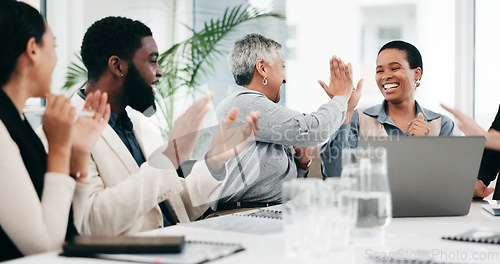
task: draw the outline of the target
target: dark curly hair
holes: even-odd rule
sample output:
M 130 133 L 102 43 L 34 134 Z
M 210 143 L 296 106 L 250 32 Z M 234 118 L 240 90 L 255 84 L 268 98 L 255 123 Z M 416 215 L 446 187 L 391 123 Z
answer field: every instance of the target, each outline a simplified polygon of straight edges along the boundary
M 417 48 L 413 45 L 409 43 L 400 40 L 397 40 L 386 43 L 379 51 L 378 54 L 384 50 L 387 49 L 397 49 L 405 52 L 406 54 L 406 58 L 409 64 L 411 70 L 419 67 L 421 68 L 421 74 L 423 74 L 423 64 L 421 55 Z
M 113 55 L 117 56 L 121 59 L 128 60 L 132 59 L 136 51 L 142 47 L 142 38 L 153 35 L 149 27 L 139 21 L 123 17 L 106 17 L 92 24 L 88 29 L 84 36 L 81 48 L 81 53 L 82 59 L 88 71 L 88 80 L 97 80 L 105 70 L 108 64 L 108 59 Z
M 24 3 L 13 0 L 0 0 L 0 86 L 6 85 L 17 63 L 19 56 L 26 50 L 26 46 L 29 40 L 34 36 L 36 43 L 42 44 L 42 38 L 46 30 L 45 21 L 38 11 L 32 7 Z

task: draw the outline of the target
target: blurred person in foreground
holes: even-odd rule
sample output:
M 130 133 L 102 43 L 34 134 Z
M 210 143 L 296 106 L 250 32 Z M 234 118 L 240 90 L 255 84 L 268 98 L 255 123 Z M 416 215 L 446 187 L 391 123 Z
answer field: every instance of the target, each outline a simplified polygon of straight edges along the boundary
M 108 120 L 110 112 L 106 94 L 102 94 L 98 91 L 89 94 L 87 101 L 82 102 L 83 110 L 92 112 L 93 117 L 78 117 L 75 109 L 67 98 L 50 94 L 51 76 L 57 60 L 55 49 L 55 38 L 49 26 L 37 10 L 27 4 L 11 0 L 1 0 L 0 5 L 0 110 L 0 241 L 0 261 L 17 258 L 28 255 L 60 249 L 64 241 L 77 234 L 73 221 L 71 206 L 72 200 L 82 188 L 86 188 L 85 177 L 91 150 Z M 23 112 L 24 106 L 29 97 L 45 97 L 47 102 L 43 117 L 43 128 L 48 138 L 48 153 L 28 122 Z

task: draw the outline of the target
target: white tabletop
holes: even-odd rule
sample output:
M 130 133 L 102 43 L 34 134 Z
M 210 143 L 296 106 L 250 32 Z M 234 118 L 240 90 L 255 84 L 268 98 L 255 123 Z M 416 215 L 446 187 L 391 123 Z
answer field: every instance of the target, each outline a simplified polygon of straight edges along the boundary
M 324 256 L 313 259 L 298 259 L 289 257 L 285 253 L 283 232 L 263 235 L 224 231 L 180 225 L 145 232 L 143 235 L 184 235 L 187 240 L 197 240 L 240 243 L 245 247 L 244 251 L 213 261 L 212 263 L 318 263 L 372 263 L 367 258 L 370 254 L 381 259 L 391 256 L 399 259 L 403 258 L 412 259 L 416 257 L 426 260 L 432 259 L 444 263 L 500 263 L 500 245 L 444 240 L 440 237 L 459 234 L 473 228 L 487 228 L 500 231 L 500 218 L 493 216 L 481 209 L 481 202 L 472 202 L 470 212 L 467 216 L 449 217 L 394 218 L 386 230 L 385 241 L 354 240 L 348 248 L 342 251 L 332 252 Z M 15 260 L 8 263 L 121 263 L 107 260 L 59 257 L 56 251 L 51 253 L 36 255 Z

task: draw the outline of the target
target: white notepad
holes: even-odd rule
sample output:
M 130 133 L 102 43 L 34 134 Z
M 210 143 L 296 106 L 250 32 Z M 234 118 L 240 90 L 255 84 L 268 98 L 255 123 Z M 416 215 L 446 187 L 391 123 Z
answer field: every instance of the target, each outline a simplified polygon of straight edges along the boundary
M 185 225 L 191 227 L 237 232 L 256 234 L 263 235 L 281 232 L 283 231 L 283 227 L 281 217 L 281 211 L 278 209 L 257 209 L 248 211 L 206 219 L 201 221 L 197 221 L 188 223 L 182 223 L 179 225 Z
M 488 212 L 495 216 L 500 216 L 500 205 L 498 204 L 486 204 L 482 205 L 482 208 Z

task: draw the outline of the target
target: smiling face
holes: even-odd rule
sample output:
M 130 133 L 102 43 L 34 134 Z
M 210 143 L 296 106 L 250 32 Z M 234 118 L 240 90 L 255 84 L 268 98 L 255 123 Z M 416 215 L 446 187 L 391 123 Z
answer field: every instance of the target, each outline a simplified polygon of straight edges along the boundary
M 377 58 L 376 76 L 376 81 L 380 91 L 388 102 L 395 103 L 399 103 L 407 101 L 414 100 L 415 82 L 420 79 L 421 73 L 420 67 L 411 70 L 408 62 L 406 52 L 398 49 L 385 49 L 380 52 Z
M 34 97 L 42 97 L 46 94 L 51 92 L 52 73 L 53 73 L 57 60 L 57 56 L 55 50 L 55 38 L 49 26 L 45 23 L 46 30 L 43 36 L 40 44 L 36 44 L 40 53 L 37 65 L 37 70 L 32 72 L 36 73 L 37 82 L 40 86 L 39 90 L 35 91 Z
M 139 72 L 144 79 L 148 84 L 154 85 L 158 82 L 158 78 L 162 76 L 162 71 L 159 65 L 157 60 L 159 55 L 158 48 L 154 39 L 152 36 L 147 36 L 142 39 L 142 47 L 136 51 L 133 58 L 133 62 Z
M 285 70 L 284 71 L 285 65 L 283 61 L 279 52 L 277 52 L 274 61 L 271 65 L 267 65 L 268 69 L 269 69 L 267 77 L 268 83 L 265 88 L 266 92 L 265 95 L 272 101 L 276 103 L 280 101 L 280 89 L 282 85 L 286 83 Z
M 151 86 L 158 83 L 158 78 L 162 76 L 162 71 L 158 64 L 158 49 L 153 37 L 149 36 L 142 39 L 142 47 L 135 52 L 132 62 L 129 63 L 127 75 L 125 77 L 123 87 L 124 94 L 128 103 L 131 107 L 147 116 L 151 116 L 156 110 L 154 103 L 154 92 Z

